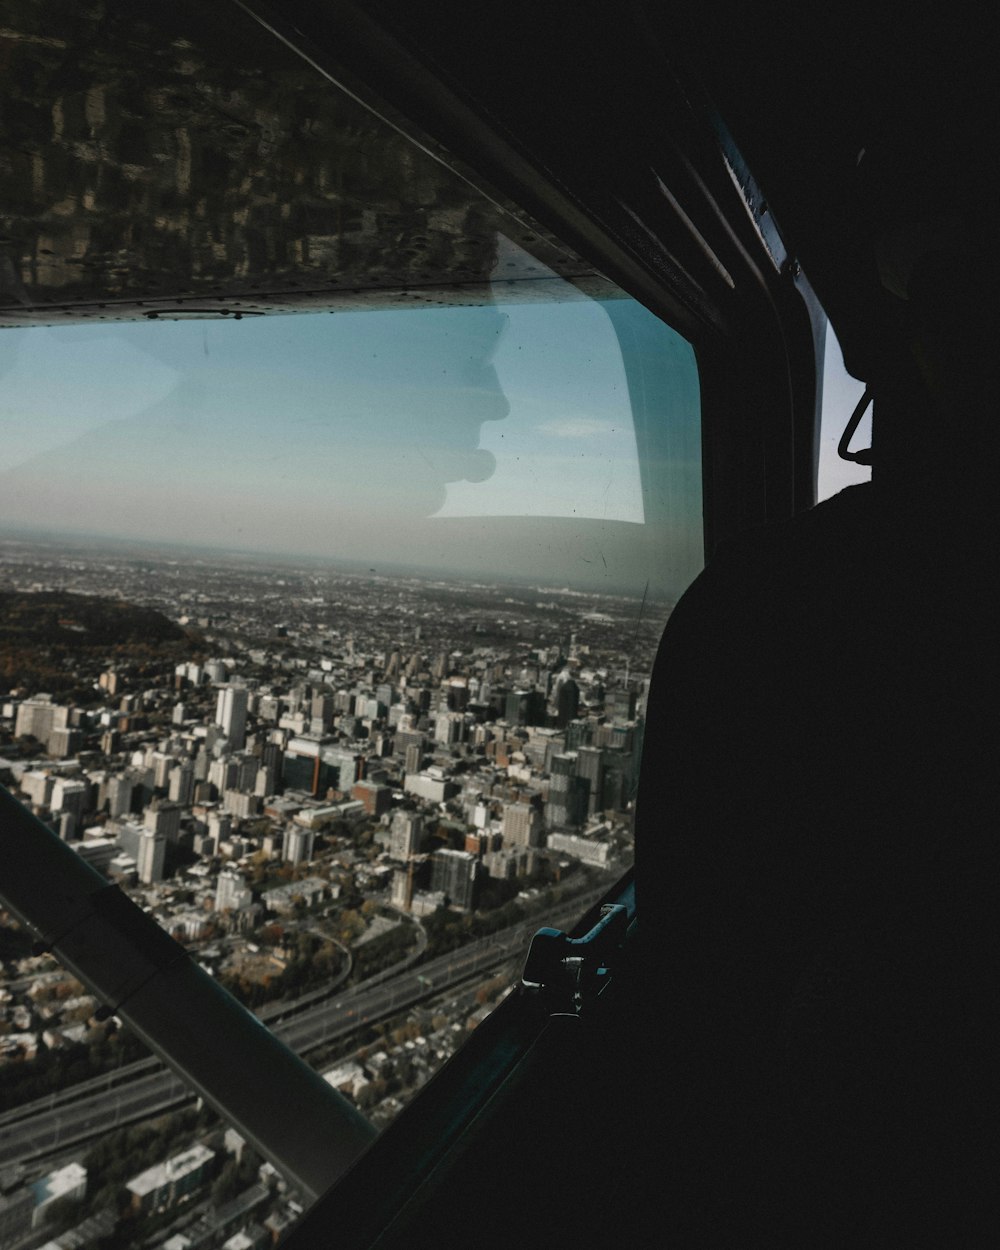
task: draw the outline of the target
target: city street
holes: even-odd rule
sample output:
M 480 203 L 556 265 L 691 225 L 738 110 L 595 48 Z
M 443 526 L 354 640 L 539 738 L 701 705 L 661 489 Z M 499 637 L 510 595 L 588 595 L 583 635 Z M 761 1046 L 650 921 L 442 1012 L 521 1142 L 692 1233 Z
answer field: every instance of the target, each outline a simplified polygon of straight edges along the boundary
M 21 1162 L 36 1162 L 122 1125 L 166 1111 L 197 1096 L 156 1059 L 148 1058 L 59 1094 L 17 1108 L 0 1118 L 0 1166 Z M 441 994 L 477 975 L 487 977 L 490 971 L 526 950 L 532 934 L 541 926 L 542 918 L 525 921 L 385 980 L 382 975 L 338 997 L 314 1004 L 276 1025 L 277 1036 L 302 1057 L 363 1027 L 387 1019 L 415 1004 Z M 562 927 L 571 926 L 605 891 L 603 886 L 559 905 L 543 918 L 546 924 Z

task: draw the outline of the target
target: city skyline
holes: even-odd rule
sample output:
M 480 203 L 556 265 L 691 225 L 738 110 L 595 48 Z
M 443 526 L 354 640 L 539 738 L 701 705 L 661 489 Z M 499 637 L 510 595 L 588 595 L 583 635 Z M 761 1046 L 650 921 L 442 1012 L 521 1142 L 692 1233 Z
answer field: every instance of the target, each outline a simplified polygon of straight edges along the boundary
M 91 869 L 116 885 L 203 968 L 379 1126 L 389 1123 L 512 984 L 531 935 L 541 922 L 572 926 L 631 861 L 633 800 L 643 739 L 645 692 L 667 607 L 618 597 L 435 579 L 344 575 L 310 563 L 278 570 L 261 561 L 189 561 L 5 541 L 3 696 L 0 700 L 0 780 Z M 128 1003 L 108 1021 L 82 964 L 79 981 L 50 954 L 39 953 L 9 914 L 0 916 L 0 1087 L 4 1096 L 0 1158 L 0 1242 L 35 1250 L 44 1233 L 110 1237 L 130 1246 L 145 1219 L 168 1221 L 186 1237 L 193 1213 L 163 1178 L 187 1172 L 186 1152 L 197 1151 L 198 1236 L 218 1245 L 218 1229 L 289 1218 L 288 1199 L 304 1199 L 254 1153 L 265 1141 L 234 1108 L 242 1135 L 207 1114 L 181 1111 L 196 1095 L 146 1055 L 131 1031 Z M 141 1160 L 105 1145 L 134 1123 L 149 1145 Z M 7 895 L 14 918 L 37 924 L 33 907 Z

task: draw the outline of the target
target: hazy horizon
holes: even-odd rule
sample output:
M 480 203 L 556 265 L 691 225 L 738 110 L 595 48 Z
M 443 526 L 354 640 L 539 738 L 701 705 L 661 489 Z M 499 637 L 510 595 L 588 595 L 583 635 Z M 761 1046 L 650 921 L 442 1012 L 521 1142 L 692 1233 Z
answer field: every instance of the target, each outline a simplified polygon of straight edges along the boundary
M 5 375 L 0 404 L 0 528 L 303 558 L 494 576 L 641 595 L 647 581 L 658 598 L 676 598 L 702 564 L 700 434 L 697 372 L 691 346 L 632 300 L 613 301 L 613 308 L 581 297 L 568 286 L 566 302 L 297 315 L 227 321 L 119 323 L 7 331 L 0 339 L 0 367 Z M 659 371 L 655 443 L 638 448 L 631 379 L 618 341 L 621 321 Z

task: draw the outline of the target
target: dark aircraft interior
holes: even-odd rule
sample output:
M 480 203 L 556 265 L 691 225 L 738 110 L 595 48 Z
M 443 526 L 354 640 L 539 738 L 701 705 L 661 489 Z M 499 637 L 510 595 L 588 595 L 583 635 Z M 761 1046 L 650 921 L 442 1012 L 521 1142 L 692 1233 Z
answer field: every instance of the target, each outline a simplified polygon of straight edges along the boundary
M 701 382 L 705 570 L 672 613 L 654 671 L 637 805 L 635 869 L 568 934 L 546 929 L 534 941 L 521 986 L 361 1156 L 345 1149 L 339 1176 L 282 1242 L 290 1250 L 430 1246 L 973 1246 L 991 1243 L 996 1127 L 988 1007 L 995 955 L 996 600 L 997 338 L 995 33 L 987 16 L 930 6 L 677 3 L 506 5 L 492 11 L 450 0 L 359 3 L 238 0 L 224 6 L 167 5 L 157 21 L 207 23 L 207 47 L 227 45 L 230 7 L 255 35 L 225 49 L 247 66 L 267 43 L 307 63 L 496 204 L 512 205 L 573 250 L 561 274 L 596 292 L 613 282 L 693 343 Z M 253 310 L 239 275 L 176 281 L 153 254 L 140 262 L 163 283 L 152 297 L 98 264 L 75 290 L 3 299 L 3 325 L 72 321 L 108 307 L 123 319 L 207 309 L 269 312 L 309 306 L 389 306 L 417 286 L 409 261 L 372 252 L 344 286 L 289 272 L 258 284 Z M 872 448 L 843 440 L 844 453 L 872 466 L 872 480 L 814 507 L 826 319 L 874 409 Z M 460 280 L 452 256 L 424 284 L 454 301 L 475 300 L 478 258 L 470 244 Z M 637 429 L 641 458 L 658 434 Z

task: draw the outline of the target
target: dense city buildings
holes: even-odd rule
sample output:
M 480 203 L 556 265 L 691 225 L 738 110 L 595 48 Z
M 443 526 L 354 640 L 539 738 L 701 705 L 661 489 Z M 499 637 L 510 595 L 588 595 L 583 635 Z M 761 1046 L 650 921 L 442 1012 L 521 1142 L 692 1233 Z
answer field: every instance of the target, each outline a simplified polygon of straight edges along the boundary
M 48 597 L 60 636 L 59 665 L 8 663 L 22 675 L 0 692 L 0 780 L 81 857 L 134 898 L 216 978 L 258 1011 L 290 995 L 318 1002 L 335 987 L 415 965 L 451 923 L 476 915 L 481 925 L 545 891 L 605 886 L 631 861 L 631 811 L 641 750 L 646 680 L 665 613 L 628 599 L 558 589 L 334 572 L 322 567 L 254 563 L 250 558 L 183 559 L 164 552 L 85 549 L 6 541 L 0 566 L 0 596 L 6 601 Z M 9 917 L 0 917 L 8 942 L 0 993 L 0 1076 L 30 1099 L 30 1073 L 72 1055 L 99 1073 L 123 1038 L 95 1019 L 97 1001 L 47 957 L 20 946 Z M 421 1023 L 416 1035 L 341 1061 L 331 1079 L 381 1124 L 391 1117 L 489 1003 L 473 996 L 493 965 Z M 198 1134 L 122 1181 L 114 1220 L 160 1218 L 203 1204 L 227 1153 L 213 1137 Z M 74 1157 L 0 1173 L 1 1244 L 32 1250 L 50 1198 L 70 1195 L 83 1213 L 84 1148 Z M 186 1227 L 163 1243 L 176 1250 L 202 1244 L 252 1246 L 283 1224 L 296 1197 L 249 1173 L 265 1199 L 231 1222 L 215 1222 L 220 1205 L 205 1205 L 203 1243 Z M 110 602 L 151 613 L 163 638 L 140 648 L 84 646 L 91 614 Z M 508 969 L 490 994 L 511 983 Z

